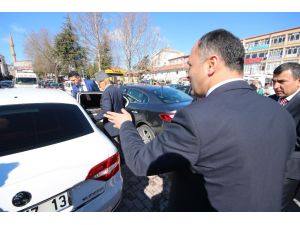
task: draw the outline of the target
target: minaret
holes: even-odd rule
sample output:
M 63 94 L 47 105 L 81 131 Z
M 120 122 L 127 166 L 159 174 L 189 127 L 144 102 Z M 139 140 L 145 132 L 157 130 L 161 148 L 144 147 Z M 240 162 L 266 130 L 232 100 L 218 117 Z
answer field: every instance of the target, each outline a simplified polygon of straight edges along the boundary
M 10 35 L 10 46 L 12 58 L 13 60 L 14 65 L 16 61 L 16 54 L 15 53 L 13 40 L 11 34 Z

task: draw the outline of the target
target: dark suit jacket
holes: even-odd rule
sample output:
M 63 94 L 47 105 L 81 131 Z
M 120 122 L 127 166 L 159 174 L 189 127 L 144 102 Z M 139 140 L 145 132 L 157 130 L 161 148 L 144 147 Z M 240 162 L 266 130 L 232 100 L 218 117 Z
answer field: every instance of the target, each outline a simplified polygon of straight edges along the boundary
M 88 91 L 93 91 L 98 92 L 100 91 L 97 85 L 94 80 L 83 79 L 84 82 Z M 79 91 L 79 87 L 75 85 L 72 85 L 72 91 L 73 97 L 75 97 L 76 99 L 77 94 Z
M 300 180 L 300 92 L 298 92 L 284 107 L 292 116 L 294 119 L 296 125 L 297 141 L 295 147 L 295 151 L 292 152 L 287 164 L 287 172 L 286 174 L 287 178 L 296 179 L 296 180 Z M 278 97 L 275 95 L 269 96 L 276 101 L 278 101 Z
M 170 202 L 174 205 L 170 208 L 179 211 L 210 211 L 214 210 L 221 211 L 281 211 L 281 197 L 286 161 L 289 153 L 295 146 L 295 127 L 292 117 L 277 103 L 253 91 L 245 81 L 235 81 L 223 85 L 217 88 L 207 97 L 195 102 L 177 112 L 173 120 L 166 129 L 151 142 L 145 146 L 133 124 L 128 121 L 122 124 L 120 131 L 121 143 L 126 163 L 135 174 L 142 176 L 166 172 L 175 171 L 175 184 L 182 184 L 171 188 Z M 198 177 L 192 177 L 192 173 Z
M 95 117 L 96 121 L 97 120 L 105 119 L 103 121 L 104 128 L 108 134 L 112 137 L 118 136 L 119 134 L 119 129 L 113 127 L 113 124 L 103 117 L 104 114 L 108 111 L 116 112 L 120 113 L 121 109 L 125 107 L 125 102 L 121 91 L 119 87 L 114 85 L 109 85 L 104 91 L 101 97 L 101 104 L 100 102 L 101 108 L 101 112 L 98 113 Z

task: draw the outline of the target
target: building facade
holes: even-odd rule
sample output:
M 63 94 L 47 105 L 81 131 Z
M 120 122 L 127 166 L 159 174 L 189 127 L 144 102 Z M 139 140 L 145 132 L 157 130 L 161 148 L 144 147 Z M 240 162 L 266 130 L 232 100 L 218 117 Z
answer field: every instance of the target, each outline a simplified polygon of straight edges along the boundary
M 152 73 L 144 75 L 145 80 L 146 79 L 150 79 L 158 81 L 167 83 L 168 82 L 173 83 L 177 83 L 186 78 L 187 76 L 188 67 L 187 63 L 188 59 L 189 56 L 184 55 L 184 52 L 169 48 L 164 48 L 166 49 L 162 49 L 156 54 L 151 58 L 152 66 Z
M 271 83 L 274 69 L 282 63 L 291 62 L 295 62 L 300 63 L 300 27 L 270 33 L 248 38 L 241 40 L 245 48 L 244 71 L 244 76 L 245 80 L 259 80 L 262 86 L 266 83 Z M 179 52 L 179 51 L 172 49 L 162 49 L 152 58 L 153 64 L 153 73 L 145 76 L 149 79 L 151 78 L 160 81 L 169 81 L 172 83 L 179 83 L 187 77 L 188 73 L 188 67 L 187 62 L 189 56 Z
M 258 77 L 260 76 L 271 77 L 275 68 L 283 63 L 290 62 L 300 62 L 300 27 L 294 28 L 261 35 L 244 39 L 242 41 L 245 48 L 244 73 L 244 77 Z
M 152 66 L 158 68 L 156 67 L 160 67 L 164 66 L 169 65 L 169 60 L 175 58 L 179 57 L 184 55 L 184 53 L 180 51 L 170 48 L 163 48 L 158 52 L 151 58 Z

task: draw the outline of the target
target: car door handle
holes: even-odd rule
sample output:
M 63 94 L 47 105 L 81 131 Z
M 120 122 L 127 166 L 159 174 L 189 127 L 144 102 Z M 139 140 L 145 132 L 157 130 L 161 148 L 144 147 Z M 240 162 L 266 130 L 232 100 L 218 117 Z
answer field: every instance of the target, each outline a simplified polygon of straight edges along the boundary
M 131 111 L 132 113 L 137 114 L 139 112 L 135 111 Z

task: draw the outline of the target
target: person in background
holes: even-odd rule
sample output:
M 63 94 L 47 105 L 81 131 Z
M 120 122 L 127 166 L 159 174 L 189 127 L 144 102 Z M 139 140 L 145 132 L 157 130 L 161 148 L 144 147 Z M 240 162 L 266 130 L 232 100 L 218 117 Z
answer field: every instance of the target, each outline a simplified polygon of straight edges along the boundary
M 177 111 L 171 123 L 168 124 L 163 132 L 147 144 L 143 142 L 132 122 L 132 117 L 126 110 L 122 109 L 122 113 L 108 112 L 105 116 L 120 129 L 121 145 L 127 166 L 138 176 L 146 176 L 169 172 L 173 172 L 173 178 L 169 201 L 169 211 L 280 211 L 285 167 L 289 153 L 295 144 L 295 127 L 292 117 L 274 101 L 259 95 L 243 80 L 244 48 L 239 38 L 225 30 L 219 29 L 208 33 L 195 43 L 188 61 L 189 69 L 189 76 L 194 93 L 198 97 L 202 97 L 201 101 L 195 101 L 188 106 Z
M 97 121 L 103 120 L 103 125 L 104 131 L 108 137 L 109 137 L 113 140 L 118 142 L 119 130 L 116 128 L 114 128 L 112 123 L 107 120 L 103 115 L 109 111 L 116 112 L 121 112 L 121 108 L 125 107 L 125 100 L 123 97 L 120 87 L 117 85 L 112 85 L 108 75 L 101 71 L 95 74 L 95 80 L 98 84 L 100 91 L 103 91 L 101 98 L 100 106 L 101 110 L 94 118 Z
M 300 63 L 284 63 L 279 66 L 274 70 L 273 75 L 273 87 L 276 94 L 269 96 L 276 101 L 281 105 L 290 113 L 294 120 L 296 127 L 297 137 L 297 141 L 293 151 L 291 153 L 287 165 L 285 181 L 283 193 L 282 208 L 283 211 L 289 211 L 289 205 L 294 200 L 295 196 L 299 191 L 300 179 Z
M 259 95 L 263 95 L 264 93 L 264 92 L 260 83 L 258 80 L 254 80 L 250 86 L 252 86 L 256 91 Z M 255 86 L 256 88 L 257 89 L 254 88 Z
M 72 94 L 74 98 L 76 98 L 78 92 L 87 91 L 94 91 L 99 92 L 99 89 L 97 85 L 94 80 L 84 79 L 75 71 L 71 71 L 68 76 L 69 81 L 73 82 L 72 83 Z
M 275 94 L 274 90 L 271 84 L 270 83 L 266 83 L 264 89 L 264 94 L 265 96 L 269 96 Z

